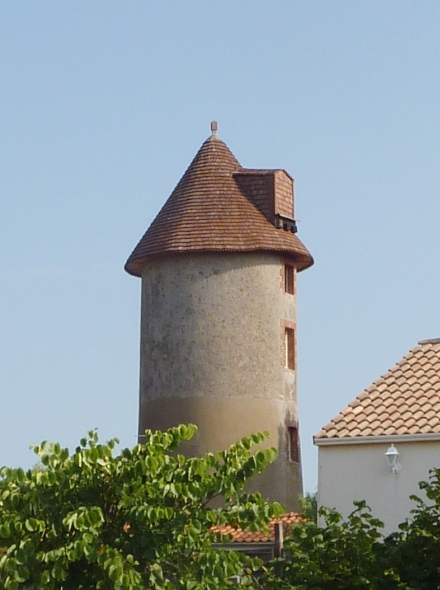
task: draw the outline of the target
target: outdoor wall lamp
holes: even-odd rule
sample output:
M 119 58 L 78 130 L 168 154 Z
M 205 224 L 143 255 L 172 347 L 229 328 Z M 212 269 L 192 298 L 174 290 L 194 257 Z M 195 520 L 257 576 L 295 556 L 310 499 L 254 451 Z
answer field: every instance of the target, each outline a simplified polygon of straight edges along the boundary
M 401 465 L 398 461 L 400 454 L 394 445 L 395 444 L 391 444 L 391 445 L 388 449 L 385 454 L 387 461 L 392 473 L 394 474 L 398 473 L 401 469 Z

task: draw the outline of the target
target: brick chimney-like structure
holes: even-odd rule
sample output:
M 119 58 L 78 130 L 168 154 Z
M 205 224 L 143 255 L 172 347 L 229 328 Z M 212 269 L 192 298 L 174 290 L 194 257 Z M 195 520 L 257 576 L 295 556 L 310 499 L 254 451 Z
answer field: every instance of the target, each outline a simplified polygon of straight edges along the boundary
M 280 453 L 273 465 L 251 484 L 267 498 L 279 501 L 290 511 L 298 508 L 297 499 L 302 490 L 297 401 L 296 330 L 296 274 L 314 264 L 311 255 L 296 235 L 293 194 L 293 179 L 283 170 L 258 170 L 242 168 L 228 148 L 218 137 L 213 123 L 211 136 L 206 140 L 169 198 L 127 261 L 125 269 L 131 274 L 142 278 L 139 436 L 147 428 L 164 429 L 177 424 L 191 422 L 197 424 L 199 430 L 189 450 L 195 454 L 224 449 L 243 436 L 262 430 L 270 432 L 269 446 L 275 446 Z

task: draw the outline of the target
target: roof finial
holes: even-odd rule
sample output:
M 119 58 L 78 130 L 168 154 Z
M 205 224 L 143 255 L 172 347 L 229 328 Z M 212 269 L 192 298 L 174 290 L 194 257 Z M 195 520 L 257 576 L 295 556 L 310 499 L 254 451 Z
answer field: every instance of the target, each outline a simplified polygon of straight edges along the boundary
M 217 121 L 212 121 L 211 124 L 211 132 L 213 137 L 215 137 L 217 136 L 217 132 L 218 126 Z

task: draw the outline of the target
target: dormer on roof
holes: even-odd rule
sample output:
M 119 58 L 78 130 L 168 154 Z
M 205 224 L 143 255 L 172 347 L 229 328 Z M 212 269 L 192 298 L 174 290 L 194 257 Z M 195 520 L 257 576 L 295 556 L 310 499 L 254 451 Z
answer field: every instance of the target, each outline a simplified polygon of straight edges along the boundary
M 313 258 L 297 236 L 294 214 L 293 180 L 285 170 L 266 170 L 244 169 L 226 145 L 217 135 L 217 125 L 213 121 L 211 135 L 202 145 L 192 162 L 166 202 L 128 259 L 125 268 L 131 275 L 140 276 L 143 267 L 153 258 L 184 253 L 207 252 L 249 252 L 256 251 L 277 252 L 294 261 L 298 271 L 306 269 L 313 264 Z
M 275 170 L 265 170 L 243 169 L 233 175 L 240 189 L 268 220 L 271 223 L 277 228 L 281 228 L 296 233 L 297 229 L 296 223 L 294 217 L 294 183 L 293 179 L 286 171 L 281 169 Z

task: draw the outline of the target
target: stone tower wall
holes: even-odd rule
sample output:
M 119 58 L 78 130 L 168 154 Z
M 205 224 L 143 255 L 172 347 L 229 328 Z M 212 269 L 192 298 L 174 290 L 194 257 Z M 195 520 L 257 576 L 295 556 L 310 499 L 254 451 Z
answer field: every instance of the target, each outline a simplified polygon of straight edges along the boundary
M 240 438 L 260 430 L 267 430 L 270 434 L 268 445 L 278 448 L 279 456 L 274 465 L 257 479 L 255 487 L 271 500 L 278 500 L 288 509 L 297 509 L 297 497 L 301 490 L 300 461 L 290 461 L 288 427 L 297 425 L 296 371 L 286 368 L 285 329 L 296 329 L 296 296 L 285 292 L 283 259 L 276 253 L 209 253 L 176 255 L 150 261 L 142 271 L 141 367 L 139 434 L 147 428 L 164 428 L 184 422 L 196 423 L 200 429 L 189 450 L 197 454 L 207 451 L 222 450 Z

